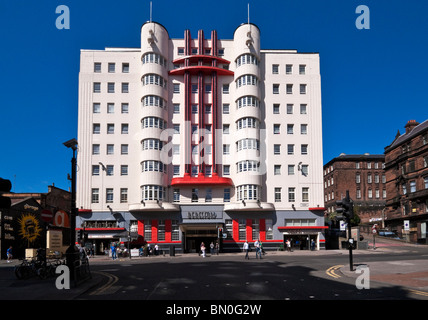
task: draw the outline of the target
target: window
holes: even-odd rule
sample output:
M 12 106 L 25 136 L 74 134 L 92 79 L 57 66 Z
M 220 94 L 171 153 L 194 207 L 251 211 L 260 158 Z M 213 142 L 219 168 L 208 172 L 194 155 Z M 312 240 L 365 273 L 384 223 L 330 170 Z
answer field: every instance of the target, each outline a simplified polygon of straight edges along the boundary
M 277 64 L 273 64 L 272 67 L 272 74 L 278 74 L 279 72 L 279 65 Z
M 97 188 L 93 188 L 91 192 L 91 202 L 94 203 L 99 203 L 99 189 Z
M 196 104 L 192 104 L 191 106 L 191 110 L 192 114 L 197 114 L 198 112 L 198 105 Z
M 229 134 L 230 130 L 230 125 L 228 124 L 223 124 L 223 134 Z
M 179 224 L 178 220 L 171 220 L 171 240 L 174 241 L 178 241 L 179 239 L 180 232 L 179 228 Z
M 93 85 L 93 92 L 96 93 L 100 93 L 101 91 L 101 83 L 97 82 L 96 81 Z
M 100 103 L 93 103 L 93 113 L 100 113 L 101 111 Z
M 290 155 L 294 155 L 294 144 L 288 144 L 287 147 L 287 154 Z
M 273 107 L 273 114 L 279 114 L 280 112 L 280 104 L 274 104 Z
M 274 153 L 275 155 L 279 155 L 280 153 L 280 149 L 281 145 L 279 144 L 274 144 Z
M 236 81 L 236 88 L 240 88 L 242 86 L 250 85 L 257 86 L 258 84 L 258 80 L 256 76 L 251 74 L 247 74 L 239 77 Z
M 281 175 L 281 165 L 274 165 L 274 175 Z
M 178 83 L 173 83 L 173 93 L 180 93 L 180 84 Z
M 121 144 L 121 154 L 123 155 L 127 155 L 128 153 L 128 144 Z
M 424 188 L 427 189 L 428 189 L 428 177 L 424 177 Z
M 129 83 L 122 83 L 122 93 L 129 93 Z
M 212 190 L 211 188 L 208 188 L 206 189 L 205 202 L 212 202 Z
M 275 189 L 274 187 L 274 201 L 277 202 L 281 202 L 281 189 L 280 187 L 276 187 Z
M 230 110 L 230 105 L 228 104 L 223 104 L 223 114 L 229 114 Z
M 127 176 L 128 174 L 128 165 L 121 165 L 121 171 L 120 175 L 123 176 Z
M 177 54 L 180 55 L 184 55 L 184 48 L 183 47 L 179 47 L 178 49 L 177 47 Z
M 115 83 L 108 83 L 108 93 L 114 93 L 115 91 Z
M 122 63 L 122 73 L 129 73 L 129 63 Z
M 225 155 L 229 155 L 230 153 L 230 145 L 228 144 L 223 144 L 223 154 Z
M 92 165 L 92 175 L 95 176 L 99 176 L 100 172 L 99 170 L 99 168 L 100 170 L 99 165 Z
M 292 65 L 288 64 L 286 66 L 286 73 L 287 75 L 292 74 Z
M 107 134 L 114 134 L 114 124 L 107 124 Z
M 356 173 L 356 183 L 361 183 L 361 177 L 360 173 Z
M 121 134 L 128 134 L 129 129 L 129 125 L 127 124 L 121 124 Z
M 106 175 L 109 176 L 113 176 L 114 172 L 114 165 L 109 164 L 105 167 L 107 167 L 106 170 Z
M 147 95 L 142 98 L 142 102 L 144 107 L 149 106 L 155 106 L 163 108 L 166 108 L 167 106 L 167 105 L 166 101 L 162 98 L 156 95 Z
M 239 109 L 243 107 L 250 107 L 248 106 L 256 107 L 260 107 L 260 102 L 258 98 L 254 96 L 248 95 L 246 96 L 240 97 L 240 98 L 236 100 L 236 105 L 237 109 Z
M 306 94 L 307 90 L 307 85 L 305 84 L 300 84 L 300 94 Z
M 308 125 L 306 124 L 301 124 L 301 133 L 302 135 L 306 135 L 307 133 L 307 129 Z
M 151 220 L 144 220 L 144 240 L 149 241 L 153 240 L 152 239 L 152 225 Z
M 287 84 L 286 87 L 286 94 L 292 94 L 293 92 L 293 84 Z
M 97 73 L 101 73 L 101 63 L 97 62 L 95 62 L 94 65 L 94 72 Z
M 120 191 L 120 203 L 127 203 L 128 201 L 128 189 L 126 188 L 121 188 Z
M 109 114 L 113 114 L 114 112 L 114 103 L 107 103 L 107 113 Z
M 223 175 L 230 175 L 230 165 L 223 165 Z
M 416 181 L 410 181 L 410 192 L 416 192 Z
M 306 144 L 302 144 L 301 147 L 301 154 L 303 155 L 307 155 L 308 153 L 308 145 Z
M 173 113 L 175 114 L 179 114 L 180 112 L 180 104 L 173 104 Z
M 205 93 L 211 93 L 212 87 L 211 89 L 211 84 L 206 84 L 205 87 Z
M 121 113 L 124 114 L 128 114 L 129 110 L 129 104 L 127 103 L 122 103 L 121 106 Z
M 229 94 L 229 84 L 223 84 L 222 90 L 223 92 L 223 94 Z
M 198 85 L 196 84 L 191 84 L 191 92 L 194 93 L 198 93 Z
M 110 73 L 114 73 L 115 71 L 115 63 L 108 63 L 108 72 Z
M 107 149 L 106 147 L 107 153 L 107 155 L 113 155 L 114 153 L 114 145 L 112 144 L 107 144 Z
M 231 219 L 226 219 L 225 222 L 223 233 L 226 234 L 227 234 L 227 238 L 230 239 L 233 237 L 233 220 Z
M 288 175 L 294 175 L 295 173 L 295 165 L 288 165 Z
M 287 104 L 287 114 L 293 114 L 293 110 L 294 106 L 293 104 Z
M 273 84 L 273 94 L 279 94 L 279 84 Z
M 299 74 L 301 75 L 305 75 L 306 73 L 306 65 L 299 65 Z
M 173 189 L 173 202 L 180 202 L 180 189 Z
M 106 191 L 106 203 L 113 203 L 114 197 L 113 199 L 114 194 L 113 192 L 113 188 L 107 188 Z
M 308 176 L 308 165 L 302 165 L 301 170 L 303 176 Z
M 95 155 L 99 155 L 100 153 L 100 145 L 98 144 L 94 144 L 92 147 L 92 154 Z
M 259 239 L 259 219 L 253 219 L 251 220 L 252 232 L 252 239 L 254 240 Z
M 193 188 L 192 190 L 192 194 L 191 201 L 194 202 L 198 202 L 198 190 L 197 188 Z
M 142 186 L 142 197 L 144 201 L 151 200 L 163 201 L 164 200 L 165 192 L 165 187 L 157 185 L 146 185 Z
M 211 114 L 211 104 L 206 104 L 205 107 L 205 114 Z
M 230 188 L 225 188 L 224 191 L 224 197 L 223 201 L 226 202 L 230 202 L 231 196 L 230 192 Z
M 280 124 L 274 124 L 273 127 L 273 133 L 276 134 L 280 134 Z
M 288 190 L 288 201 L 291 202 L 295 202 L 295 188 L 293 187 L 289 187 Z
M 236 188 L 237 190 L 237 201 L 248 200 L 258 200 L 259 198 L 259 188 L 261 188 L 257 185 L 247 184 L 249 185 L 241 185 Z
M 309 202 L 309 188 L 307 187 L 303 187 L 302 190 L 302 202 Z
M 93 126 L 93 134 L 100 134 L 100 124 L 96 123 L 94 123 Z
M 240 219 L 238 220 L 239 226 L 239 240 L 246 240 L 246 219 Z
M 158 220 L 158 240 L 161 241 L 165 241 L 165 220 Z
M 145 85 L 157 85 L 161 87 L 166 88 L 167 83 L 164 78 L 159 75 L 155 74 L 147 74 L 142 77 L 142 84 Z
M 307 114 L 307 104 L 301 104 L 300 107 L 300 114 Z
M 292 124 L 287 124 L 287 134 L 293 134 L 294 125 Z

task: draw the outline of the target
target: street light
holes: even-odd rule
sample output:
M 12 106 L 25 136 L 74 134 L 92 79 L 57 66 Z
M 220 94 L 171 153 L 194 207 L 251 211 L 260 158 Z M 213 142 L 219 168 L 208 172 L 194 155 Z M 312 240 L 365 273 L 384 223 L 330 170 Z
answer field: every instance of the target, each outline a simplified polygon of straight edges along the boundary
M 76 139 L 74 138 L 63 143 L 64 146 L 73 150 L 73 156 L 71 161 L 72 167 L 71 184 L 72 182 L 71 191 L 71 197 L 70 220 L 70 246 L 66 251 L 67 265 L 70 269 L 71 273 L 70 272 L 71 278 L 74 278 L 74 267 L 75 261 L 79 259 L 78 255 L 79 251 L 75 245 L 76 239 L 75 228 L 76 230 L 76 169 L 77 165 L 76 160 L 76 152 L 78 144 Z

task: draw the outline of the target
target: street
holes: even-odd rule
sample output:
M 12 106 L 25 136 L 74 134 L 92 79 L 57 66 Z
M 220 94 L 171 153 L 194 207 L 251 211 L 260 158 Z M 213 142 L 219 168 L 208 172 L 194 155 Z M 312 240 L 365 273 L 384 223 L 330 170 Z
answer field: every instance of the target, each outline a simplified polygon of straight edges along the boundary
M 425 247 L 385 241 L 377 243 L 378 249 L 354 251 L 354 268 L 364 266 L 370 271 L 368 279 L 369 288 L 357 289 L 358 273 L 349 271 L 348 250 L 317 251 L 269 252 L 260 260 L 255 258 L 255 252 L 251 253 L 250 260 L 244 260 L 244 253 L 233 253 L 208 256 L 204 258 L 195 254 L 138 258 L 123 258 L 113 261 L 107 257 L 90 258 L 92 278 L 85 283 L 68 290 L 58 290 L 55 286 L 55 279 L 40 280 L 36 278 L 25 280 L 14 279 L 13 266 L 2 263 L 0 269 L 0 300 L 116 300 L 156 300 L 171 301 L 167 306 L 172 306 L 174 301 L 239 301 L 282 300 L 428 300 L 428 271 L 425 266 L 428 255 L 428 248 Z

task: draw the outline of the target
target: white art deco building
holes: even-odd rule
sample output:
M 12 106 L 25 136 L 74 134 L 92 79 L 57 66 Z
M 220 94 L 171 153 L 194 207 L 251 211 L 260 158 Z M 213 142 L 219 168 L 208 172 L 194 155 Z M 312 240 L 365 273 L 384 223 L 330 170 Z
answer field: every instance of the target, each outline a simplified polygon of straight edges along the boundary
M 308 249 L 308 241 L 314 240 L 318 249 L 324 248 L 324 221 L 320 63 L 318 53 L 300 53 L 295 50 L 264 50 L 260 48 L 260 30 L 255 24 L 243 24 L 236 29 L 231 40 L 218 39 L 216 30 L 207 35 L 201 30 L 194 37 L 185 29 L 183 39 L 171 39 L 165 27 L 155 22 L 146 22 L 141 29 L 141 48 L 107 48 L 103 50 L 82 50 L 79 86 L 77 205 L 79 209 L 76 226 L 85 230 L 99 252 L 128 231 L 139 234 L 139 238 L 162 247 L 175 246 L 175 250 L 194 253 L 202 240 L 207 244 L 218 241 L 222 250 L 229 251 L 241 248 L 244 241 L 262 240 L 265 248 L 277 248 L 288 238 Z

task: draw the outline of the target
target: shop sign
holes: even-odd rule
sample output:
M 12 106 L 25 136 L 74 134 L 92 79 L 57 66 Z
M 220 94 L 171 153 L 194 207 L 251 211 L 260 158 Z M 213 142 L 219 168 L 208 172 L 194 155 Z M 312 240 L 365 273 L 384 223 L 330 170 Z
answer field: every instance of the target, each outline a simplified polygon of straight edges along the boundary
M 220 220 L 223 218 L 223 210 L 222 212 L 223 207 L 207 206 L 182 206 L 182 210 L 181 214 L 183 220 L 190 220 L 195 222 L 200 221 L 209 220 L 207 221 Z

